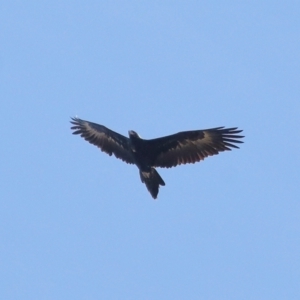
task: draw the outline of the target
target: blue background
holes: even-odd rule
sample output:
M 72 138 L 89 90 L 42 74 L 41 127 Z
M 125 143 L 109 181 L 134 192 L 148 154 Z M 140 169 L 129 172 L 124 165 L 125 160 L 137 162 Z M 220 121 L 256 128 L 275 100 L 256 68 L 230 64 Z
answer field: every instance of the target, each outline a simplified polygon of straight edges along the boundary
M 300 5 L 298 1 L 53 1 L 2 1 L 0 8 L 1 43 L 0 72 L 1 141 L 0 154 L 0 299 L 286 299 L 300 299 L 300 199 L 299 195 L 300 63 Z M 245 141 L 240 150 L 222 153 L 197 164 L 170 169 L 157 169 L 167 184 L 160 191 L 158 200 L 154 201 L 140 180 L 137 168 L 107 155 L 77 136 L 71 134 L 69 118 L 74 115 L 106 126 L 125 135 L 132 129 L 145 138 L 153 138 L 187 130 L 224 126 L 244 128 Z

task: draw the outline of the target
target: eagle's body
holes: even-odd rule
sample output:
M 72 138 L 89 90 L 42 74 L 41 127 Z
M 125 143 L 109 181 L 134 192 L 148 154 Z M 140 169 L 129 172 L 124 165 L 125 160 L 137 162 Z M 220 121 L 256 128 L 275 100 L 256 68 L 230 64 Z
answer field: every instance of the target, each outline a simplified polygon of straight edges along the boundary
M 129 131 L 129 138 L 119 134 L 109 129 L 104 126 L 77 118 L 72 118 L 71 122 L 74 126 L 70 128 L 74 130 L 73 134 L 80 134 L 84 139 L 100 148 L 103 151 L 110 155 L 114 154 L 118 158 L 128 163 L 137 165 L 139 169 L 141 181 L 146 184 L 148 190 L 156 200 L 160 185 L 164 186 L 165 183 L 154 167 L 164 167 L 168 168 L 187 163 L 194 163 L 204 159 L 204 158 L 232 148 L 239 148 L 233 143 L 243 143 L 239 139 L 244 137 L 236 134 L 242 132 L 236 128 L 229 128 L 219 127 L 211 129 L 181 132 L 169 136 L 148 140 L 142 139 L 135 131 Z

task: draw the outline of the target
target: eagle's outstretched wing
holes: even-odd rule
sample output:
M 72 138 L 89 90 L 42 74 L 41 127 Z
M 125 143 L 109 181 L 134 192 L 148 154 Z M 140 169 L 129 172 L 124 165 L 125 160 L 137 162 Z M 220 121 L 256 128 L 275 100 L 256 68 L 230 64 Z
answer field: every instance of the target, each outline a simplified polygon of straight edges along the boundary
M 70 128 L 74 130 L 73 134 L 78 134 L 90 143 L 100 148 L 104 152 L 105 152 L 111 156 L 113 154 L 118 158 L 126 162 L 126 163 L 135 164 L 129 147 L 129 139 L 126 137 L 111 130 L 104 126 L 77 118 L 77 117 L 72 118 L 71 124 L 75 125 Z
M 197 162 L 209 156 L 215 155 L 222 151 L 229 150 L 232 148 L 240 148 L 235 145 L 237 143 L 244 143 L 238 139 L 244 138 L 238 134 L 243 131 L 236 128 L 230 128 L 218 127 L 210 129 L 180 132 L 179 133 L 157 139 L 147 140 L 147 145 L 146 147 L 149 151 L 151 165 L 155 167 L 164 167 L 168 168 L 177 166 L 177 165 Z

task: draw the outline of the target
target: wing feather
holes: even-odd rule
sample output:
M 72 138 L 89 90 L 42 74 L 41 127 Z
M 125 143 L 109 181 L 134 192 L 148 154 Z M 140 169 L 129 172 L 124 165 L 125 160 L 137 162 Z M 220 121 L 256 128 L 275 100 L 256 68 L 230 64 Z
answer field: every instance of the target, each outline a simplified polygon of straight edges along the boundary
M 148 145 L 152 152 L 151 157 L 152 165 L 155 167 L 164 167 L 168 168 L 183 164 L 198 162 L 209 156 L 216 155 L 220 152 L 225 151 L 229 151 L 233 148 L 240 148 L 234 144 L 244 143 L 238 139 L 245 137 L 237 134 L 243 131 L 236 128 L 230 128 L 218 127 L 216 128 L 193 131 L 180 132 L 176 134 L 152 140 L 147 140 Z
M 104 152 L 110 155 L 114 154 L 118 158 L 126 162 L 126 163 L 135 164 L 129 147 L 129 139 L 126 137 L 113 131 L 102 125 L 101 125 L 80 119 L 76 117 L 72 119 L 71 124 L 75 125 L 70 128 L 74 130 L 73 134 L 77 134 L 84 138 L 85 140 L 101 149 Z

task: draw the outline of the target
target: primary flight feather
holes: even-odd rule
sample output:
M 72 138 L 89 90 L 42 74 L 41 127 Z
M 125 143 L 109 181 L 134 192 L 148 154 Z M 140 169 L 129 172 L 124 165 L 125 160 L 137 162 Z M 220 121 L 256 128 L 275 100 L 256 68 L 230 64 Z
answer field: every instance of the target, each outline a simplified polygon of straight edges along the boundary
M 140 177 L 143 182 L 154 199 L 157 198 L 160 184 L 164 187 L 165 183 L 154 167 L 172 168 L 178 165 L 197 162 L 209 156 L 215 155 L 222 151 L 231 150 L 231 148 L 239 148 L 236 144 L 243 143 L 240 139 L 244 137 L 238 134 L 243 131 L 236 128 L 228 128 L 220 127 L 202 130 L 186 131 L 163 137 L 149 140 L 143 139 L 134 131 L 129 131 L 129 138 L 111 130 L 104 126 L 74 117 L 71 122 L 74 125 L 70 128 L 74 130 L 73 134 L 78 134 L 90 143 L 98 147 L 104 152 L 110 155 L 114 154 L 118 158 L 127 163 L 134 164 L 139 168 Z

